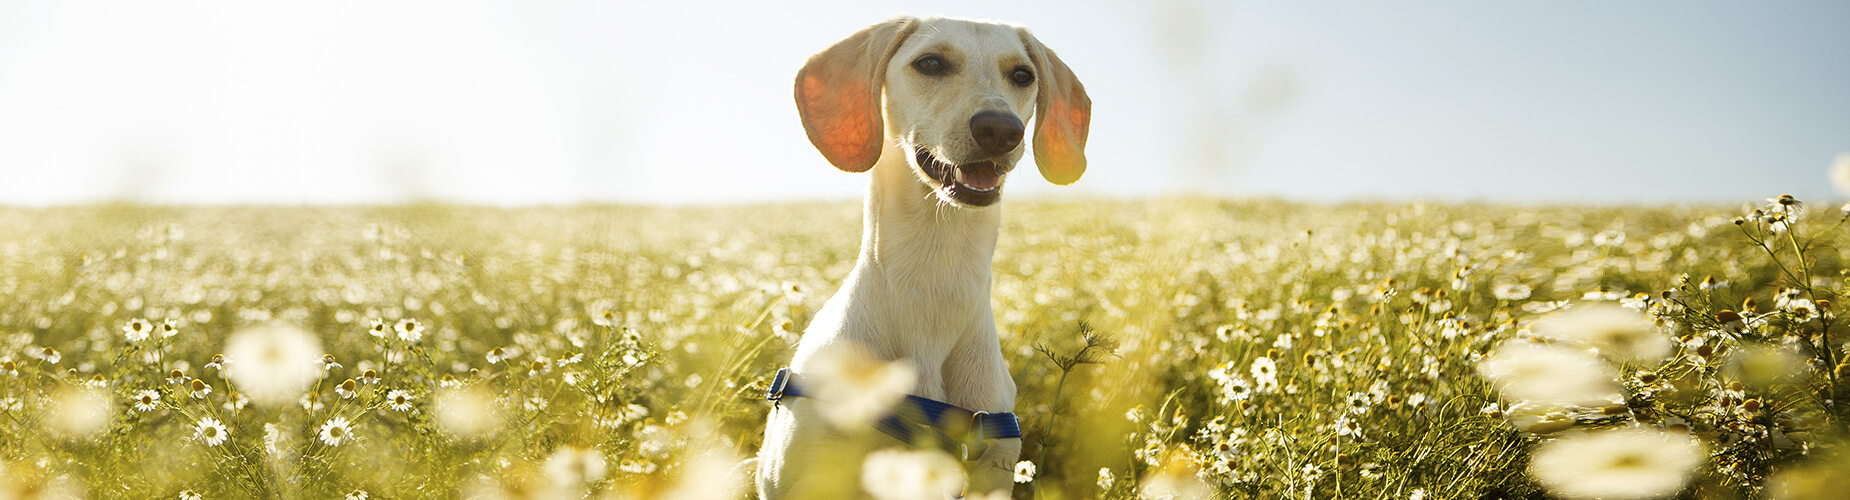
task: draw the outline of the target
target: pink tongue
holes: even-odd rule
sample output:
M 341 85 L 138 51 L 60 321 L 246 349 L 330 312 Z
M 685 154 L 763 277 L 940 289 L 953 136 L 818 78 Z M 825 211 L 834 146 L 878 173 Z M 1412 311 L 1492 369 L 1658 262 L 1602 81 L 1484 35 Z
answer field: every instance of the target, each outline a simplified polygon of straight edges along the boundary
M 980 162 L 956 167 L 958 181 L 971 188 L 985 191 L 993 189 L 999 184 L 999 175 L 996 170 L 993 162 Z

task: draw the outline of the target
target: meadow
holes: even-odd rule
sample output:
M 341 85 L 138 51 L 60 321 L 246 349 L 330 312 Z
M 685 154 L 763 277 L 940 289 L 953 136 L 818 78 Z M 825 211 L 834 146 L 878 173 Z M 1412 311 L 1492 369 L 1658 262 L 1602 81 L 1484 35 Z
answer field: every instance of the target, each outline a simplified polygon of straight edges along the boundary
M 1579 206 L 1381 203 L 1331 204 L 1180 198 L 1083 202 L 1009 201 L 994 266 L 995 316 L 1017 385 L 1025 438 L 1015 498 L 1831 498 L 1830 477 L 1845 473 L 1842 334 L 1830 305 L 1846 287 L 1839 207 L 1777 198 L 1707 206 Z M 768 406 L 761 394 L 809 319 L 852 267 L 860 235 L 858 202 L 716 207 L 185 207 L 118 205 L 0 209 L 0 498 L 747 498 L 750 466 Z

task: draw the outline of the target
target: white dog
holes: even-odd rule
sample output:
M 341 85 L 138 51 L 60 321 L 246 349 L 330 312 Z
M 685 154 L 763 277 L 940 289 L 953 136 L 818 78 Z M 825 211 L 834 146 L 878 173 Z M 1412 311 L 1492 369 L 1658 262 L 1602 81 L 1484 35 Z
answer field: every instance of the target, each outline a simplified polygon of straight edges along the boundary
M 855 495 L 862 488 L 861 461 L 874 449 L 921 444 L 920 435 L 934 434 L 946 449 L 968 461 L 970 492 L 983 493 L 1009 489 L 1021 443 L 1014 425 L 1015 386 L 1001 353 L 990 302 L 991 266 L 1001 215 L 997 206 L 1003 183 L 1023 154 L 1024 121 L 1037 116 L 1033 148 L 1040 173 L 1053 184 L 1071 184 L 1087 166 L 1083 154 L 1090 118 L 1091 101 L 1070 69 L 1023 27 L 956 19 L 900 17 L 865 28 L 810 58 L 796 77 L 796 103 L 810 140 L 836 168 L 852 172 L 872 171 L 864 208 L 864 233 L 857 263 L 838 292 L 820 309 L 801 338 L 787 374 L 781 373 L 758 462 L 758 488 L 761 498 L 831 498 Z M 824 418 L 828 400 L 812 393 L 842 371 L 822 368 L 827 351 L 845 349 L 876 362 L 891 361 L 910 368 L 911 396 L 892 410 L 912 419 L 886 418 L 879 423 L 919 431 L 905 444 L 892 429 L 852 428 Z M 959 408 L 918 409 L 941 401 Z

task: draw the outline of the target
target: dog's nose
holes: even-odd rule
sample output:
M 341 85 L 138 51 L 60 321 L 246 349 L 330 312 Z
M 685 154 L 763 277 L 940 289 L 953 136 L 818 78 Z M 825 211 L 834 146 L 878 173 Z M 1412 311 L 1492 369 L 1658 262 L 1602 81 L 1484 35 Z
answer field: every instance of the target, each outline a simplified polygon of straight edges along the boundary
M 1011 151 L 1020 145 L 1024 131 L 1024 125 L 1021 120 L 1012 114 L 993 111 L 982 111 L 973 116 L 969 123 L 971 133 L 978 146 L 987 154 L 998 155 Z

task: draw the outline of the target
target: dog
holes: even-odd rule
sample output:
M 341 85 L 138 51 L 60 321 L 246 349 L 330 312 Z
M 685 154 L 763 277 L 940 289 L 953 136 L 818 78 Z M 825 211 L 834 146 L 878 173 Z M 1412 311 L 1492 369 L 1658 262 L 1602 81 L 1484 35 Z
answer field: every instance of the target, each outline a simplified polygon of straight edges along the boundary
M 991 266 L 1001 218 L 998 203 L 1007 178 L 1023 155 L 1024 121 L 1034 118 L 1033 151 L 1041 176 L 1058 186 L 1074 183 L 1083 173 L 1092 102 L 1068 66 L 1023 27 L 962 19 L 897 17 L 862 29 L 810 58 L 796 76 L 795 101 L 809 140 L 835 168 L 849 172 L 872 172 L 864 204 L 863 235 L 857 263 L 838 292 L 818 310 L 799 341 L 788 371 L 791 384 L 812 385 L 834 372 L 820 368 L 828 352 L 846 348 L 876 362 L 894 362 L 911 368 L 910 395 L 968 409 L 978 420 L 1013 411 L 1017 391 L 1001 352 L 990 299 Z M 822 412 L 825 400 L 775 395 L 757 463 L 757 484 L 760 498 L 836 498 L 859 495 L 863 458 L 878 449 L 916 444 L 830 422 Z M 969 493 L 1008 492 L 1021 446 L 1018 428 L 1013 439 L 984 439 L 965 449 Z

